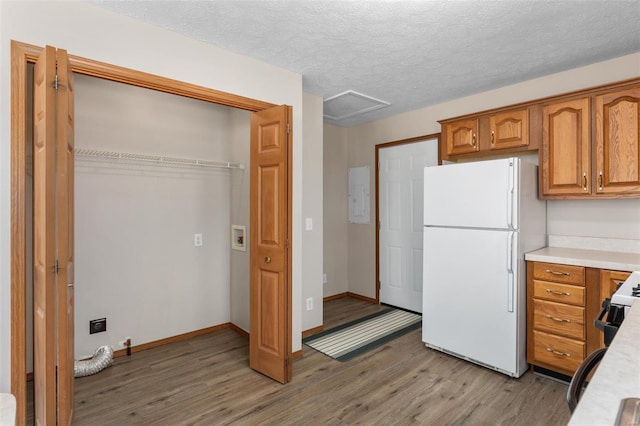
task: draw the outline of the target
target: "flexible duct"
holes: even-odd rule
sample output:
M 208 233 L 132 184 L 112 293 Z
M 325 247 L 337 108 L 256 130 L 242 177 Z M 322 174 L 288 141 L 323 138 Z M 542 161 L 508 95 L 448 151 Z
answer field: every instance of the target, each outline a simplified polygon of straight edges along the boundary
M 100 346 L 95 352 L 92 358 L 84 360 L 76 360 L 74 366 L 74 373 L 75 377 L 82 377 L 95 374 L 101 371 L 112 364 L 114 349 L 110 346 Z

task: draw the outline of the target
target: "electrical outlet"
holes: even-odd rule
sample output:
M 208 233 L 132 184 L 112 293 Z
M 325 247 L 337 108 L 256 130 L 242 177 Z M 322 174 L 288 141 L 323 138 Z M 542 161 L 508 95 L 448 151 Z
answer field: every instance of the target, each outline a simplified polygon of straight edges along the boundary
M 309 311 L 313 310 L 313 297 L 312 299 L 311 297 L 306 299 L 306 310 Z
M 194 234 L 194 246 L 199 247 L 199 246 L 203 246 L 203 236 L 201 233 L 198 233 Z
M 89 331 L 90 335 L 91 334 L 107 331 L 107 322 L 106 318 L 102 318 L 98 319 L 90 320 Z

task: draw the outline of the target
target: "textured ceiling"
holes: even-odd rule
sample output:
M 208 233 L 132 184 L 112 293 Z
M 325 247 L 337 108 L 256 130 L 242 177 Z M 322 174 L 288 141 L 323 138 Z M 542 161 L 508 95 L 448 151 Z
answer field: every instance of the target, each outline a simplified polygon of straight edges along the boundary
M 346 117 L 338 120 L 324 117 L 326 121 L 343 126 L 350 126 L 545 75 L 640 51 L 640 1 L 610 0 L 545 1 L 541 0 L 504 1 L 392 1 L 262 0 L 162 1 L 90 1 L 99 6 L 161 27 L 301 74 L 305 91 L 328 99 L 347 91 L 354 91 L 391 104 L 356 115 L 345 112 Z

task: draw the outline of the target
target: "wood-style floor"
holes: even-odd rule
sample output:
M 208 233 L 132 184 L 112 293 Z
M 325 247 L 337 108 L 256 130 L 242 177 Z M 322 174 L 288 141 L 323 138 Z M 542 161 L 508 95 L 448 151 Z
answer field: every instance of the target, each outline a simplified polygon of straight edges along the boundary
M 363 424 L 368 425 L 417 424 L 432 425 L 565 425 L 570 417 L 565 401 L 566 385 L 528 373 L 517 380 L 424 347 L 419 329 L 342 364 L 304 345 L 304 358 L 294 361 L 294 378 L 288 385 L 280 385 L 248 368 L 248 339 L 229 329 L 116 359 L 112 366 L 93 376 L 76 379 L 75 424 L 80 425 L 216 425 L 220 424 L 327 425 Z M 379 306 L 351 298 L 343 298 L 325 304 L 325 329 L 379 310 Z

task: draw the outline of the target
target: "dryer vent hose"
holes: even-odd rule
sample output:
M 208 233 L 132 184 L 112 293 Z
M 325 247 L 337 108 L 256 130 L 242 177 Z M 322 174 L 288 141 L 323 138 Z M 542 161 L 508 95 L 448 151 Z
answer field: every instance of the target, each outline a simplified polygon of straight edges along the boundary
M 96 374 L 112 364 L 114 352 L 112 346 L 100 346 L 95 352 L 92 358 L 84 360 L 76 360 L 74 366 L 74 373 L 75 377 L 82 377 Z

